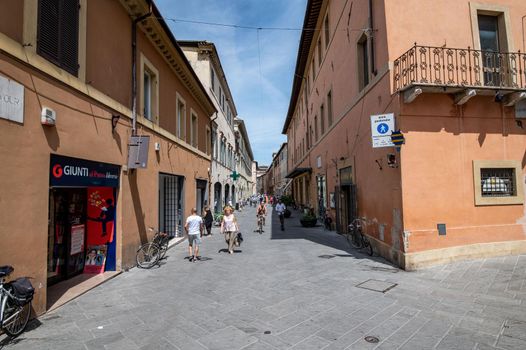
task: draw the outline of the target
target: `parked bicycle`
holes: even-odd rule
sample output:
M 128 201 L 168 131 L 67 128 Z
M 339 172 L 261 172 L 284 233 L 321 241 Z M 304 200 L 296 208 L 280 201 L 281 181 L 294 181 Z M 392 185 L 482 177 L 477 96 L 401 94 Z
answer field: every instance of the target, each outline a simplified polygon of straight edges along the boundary
M 349 226 L 349 231 L 346 235 L 346 239 L 351 246 L 357 249 L 365 248 L 370 256 L 374 255 L 373 254 L 373 248 L 367 236 L 363 233 L 366 222 L 366 218 L 355 218 Z
M 10 337 L 16 337 L 24 331 L 28 323 L 31 313 L 31 304 L 34 294 L 34 289 L 28 278 L 19 278 L 10 282 L 5 282 L 6 278 L 15 270 L 12 266 L 0 266 L 0 328 L 4 330 Z
M 148 269 L 152 267 L 165 257 L 166 253 L 168 249 L 169 237 L 167 233 L 161 232 L 151 227 L 150 226 L 149 231 L 156 232 L 152 241 L 144 244 L 138 249 L 136 256 L 136 262 L 139 267 Z

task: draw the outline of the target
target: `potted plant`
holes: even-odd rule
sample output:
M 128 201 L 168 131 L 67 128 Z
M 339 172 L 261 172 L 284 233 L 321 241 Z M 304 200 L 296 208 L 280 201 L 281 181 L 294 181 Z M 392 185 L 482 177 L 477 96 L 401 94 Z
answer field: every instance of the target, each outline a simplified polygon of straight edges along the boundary
M 303 227 L 315 227 L 317 222 L 317 220 L 316 216 L 311 213 L 306 213 L 308 214 L 305 214 L 301 217 L 300 222 Z

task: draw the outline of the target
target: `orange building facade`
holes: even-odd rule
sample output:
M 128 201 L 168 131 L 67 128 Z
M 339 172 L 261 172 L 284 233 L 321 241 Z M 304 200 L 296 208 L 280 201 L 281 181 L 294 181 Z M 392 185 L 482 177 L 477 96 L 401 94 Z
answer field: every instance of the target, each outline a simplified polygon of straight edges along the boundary
M 0 91 L 4 100 L 0 106 L 0 141 L 1 177 L 0 222 L 1 228 L 0 265 L 13 265 L 17 276 L 30 276 L 36 289 L 33 305 L 37 314 L 45 312 L 48 286 L 87 272 L 91 246 L 97 245 L 97 265 L 105 264 L 99 271 L 120 271 L 135 266 L 135 254 L 139 245 L 153 238 L 147 227 L 159 228 L 175 237 L 182 236 L 184 219 L 193 206 L 206 203 L 210 162 L 209 118 L 217 111 L 154 4 L 144 0 L 111 1 L 101 0 L 79 0 L 77 6 L 51 7 L 62 2 L 26 1 L 6 1 L 0 15 Z M 137 144 L 130 136 L 138 136 L 143 143 L 149 140 L 145 158 L 132 159 L 130 149 Z M 7 107 L 7 100 L 17 104 L 16 108 Z M 136 86 L 134 90 L 132 73 L 134 65 Z
M 526 3 L 518 0 L 498 1 L 464 1 L 452 0 L 436 2 L 380 0 L 352 2 L 336 0 L 310 0 L 308 4 L 300 43 L 290 105 L 283 131 L 288 137 L 288 177 L 293 179 L 292 190 L 297 203 L 322 211 L 328 208 L 340 232 L 345 231 L 352 218 L 363 217 L 367 223 L 366 230 L 379 254 L 407 270 L 462 259 L 522 253 L 526 251 L 526 218 L 524 200 L 526 133 L 521 119 L 525 117 L 526 79 L 525 33 Z M 405 140 L 398 152 L 387 136 L 387 147 L 373 147 L 377 133 L 371 122 L 380 116 L 385 116 L 394 123 L 389 133 L 400 130 Z

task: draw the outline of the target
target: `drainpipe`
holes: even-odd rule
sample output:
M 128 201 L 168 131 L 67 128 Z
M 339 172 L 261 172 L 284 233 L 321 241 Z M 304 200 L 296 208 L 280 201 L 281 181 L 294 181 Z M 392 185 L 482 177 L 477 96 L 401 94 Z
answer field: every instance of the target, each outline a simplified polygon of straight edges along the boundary
M 522 24 L 522 28 L 523 44 L 523 53 L 526 53 L 526 46 L 525 29 L 525 23 L 524 19 L 526 18 L 526 15 L 524 15 L 521 20 Z
M 375 66 L 375 60 L 374 39 L 374 33 L 373 12 L 373 0 L 369 0 L 369 38 L 368 38 L 370 57 L 370 67 L 372 74 L 376 76 L 377 72 Z
M 210 129 L 210 147 L 211 155 L 210 153 L 211 158 L 209 171 L 208 174 L 208 184 L 209 182 L 208 188 L 209 192 L 208 193 L 208 206 L 210 210 L 214 210 L 214 214 L 215 212 L 215 207 L 216 206 L 212 207 L 211 198 L 211 182 L 212 178 L 211 177 L 212 173 L 213 157 L 213 153 L 214 153 L 213 149 L 214 145 L 212 142 L 214 138 L 213 133 L 213 122 L 218 118 L 217 111 L 215 117 L 210 119 L 209 125 Z
M 152 5 L 150 2 L 149 8 L 149 12 L 145 14 L 138 17 L 132 21 L 132 136 L 136 136 L 137 109 L 137 82 L 136 65 L 137 61 L 136 57 L 137 53 L 137 23 L 142 21 L 148 17 L 152 15 Z

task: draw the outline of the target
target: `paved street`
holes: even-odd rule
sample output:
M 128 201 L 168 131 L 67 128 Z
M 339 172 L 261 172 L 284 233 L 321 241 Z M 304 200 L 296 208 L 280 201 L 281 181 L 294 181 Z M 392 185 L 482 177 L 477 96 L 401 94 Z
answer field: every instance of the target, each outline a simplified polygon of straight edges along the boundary
M 245 241 L 233 256 L 225 252 L 226 244 L 215 227 L 213 236 L 204 238 L 201 262 L 190 263 L 186 258 L 186 241 L 171 249 L 165 265 L 150 270 L 132 269 L 32 323 L 31 329 L 13 342 L 2 341 L 5 349 L 234 349 L 257 350 L 290 349 L 306 350 L 315 349 L 526 349 L 526 256 L 515 256 L 452 264 L 410 273 L 399 270 L 378 258 L 371 258 L 347 247 L 344 237 L 320 228 L 304 229 L 299 226 L 298 215 L 286 221 L 286 232 L 280 232 L 275 216 L 262 235 L 254 233 L 254 208 L 247 208 L 239 217 Z M 373 289 L 390 289 L 384 293 L 356 286 L 371 279 L 384 282 L 371 281 L 364 286 Z M 379 343 L 368 343 L 363 339 L 367 336 L 377 337 Z

